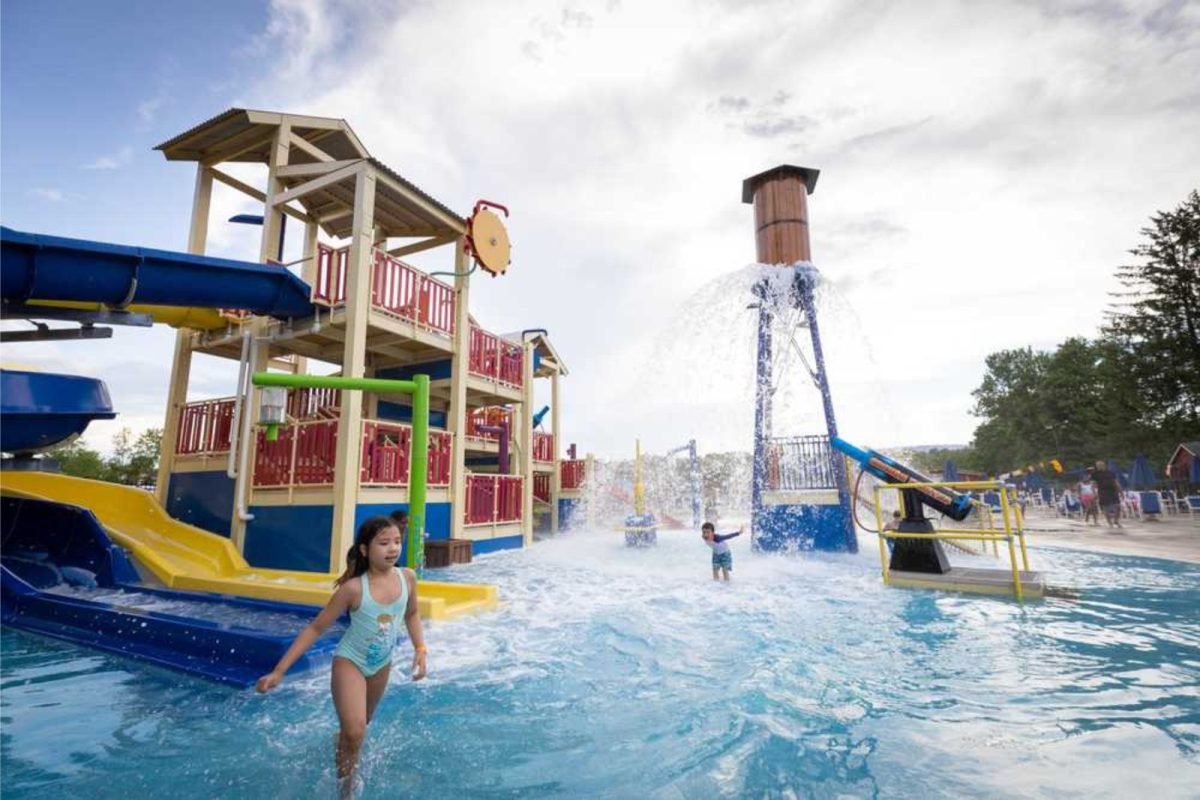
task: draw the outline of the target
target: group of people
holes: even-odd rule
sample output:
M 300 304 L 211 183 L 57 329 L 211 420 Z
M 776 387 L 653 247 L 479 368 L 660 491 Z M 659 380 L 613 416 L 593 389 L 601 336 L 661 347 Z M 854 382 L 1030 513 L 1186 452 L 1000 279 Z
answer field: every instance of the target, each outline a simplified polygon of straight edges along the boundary
M 1097 461 L 1095 467 L 1077 486 L 1077 496 L 1083 515 L 1084 522 L 1099 526 L 1099 517 L 1102 512 L 1109 527 L 1121 528 L 1121 511 L 1122 493 L 1117 476 L 1103 461 Z M 1064 491 L 1064 498 L 1070 490 Z

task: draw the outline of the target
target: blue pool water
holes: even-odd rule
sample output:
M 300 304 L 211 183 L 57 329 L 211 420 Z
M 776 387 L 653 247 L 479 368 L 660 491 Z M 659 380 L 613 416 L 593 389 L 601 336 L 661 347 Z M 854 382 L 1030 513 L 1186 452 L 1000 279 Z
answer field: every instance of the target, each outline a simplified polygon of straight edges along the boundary
M 757 557 L 735 539 L 735 584 L 721 587 L 708 580 L 708 550 L 691 535 L 664 533 L 656 551 L 626 551 L 616 534 L 581 534 L 540 544 L 531 551 L 500 553 L 445 572 L 456 580 L 496 582 L 506 604 L 497 614 L 428 627 L 431 678 L 414 686 L 398 671 L 367 738 L 364 797 L 706 798 L 719 797 L 1195 797 L 1200 786 L 1200 567 L 1172 562 L 1037 549 L 1032 561 L 1082 597 L 1032 603 L 884 589 L 870 556 Z M 331 743 L 336 726 L 325 672 L 290 681 L 268 697 L 236 691 L 122 659 L 5 630 L 2 643 L 2 791 L 4 798 L 319 797 L 333 795 Z

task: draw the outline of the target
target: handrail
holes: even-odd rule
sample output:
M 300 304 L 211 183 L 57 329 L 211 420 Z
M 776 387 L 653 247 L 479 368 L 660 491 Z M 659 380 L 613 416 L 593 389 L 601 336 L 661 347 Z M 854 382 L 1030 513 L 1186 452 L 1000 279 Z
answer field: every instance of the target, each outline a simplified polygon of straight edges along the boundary
M 227 397 L 184 403 L 179 416 L 175 450 L 175 455 L 209 455 L 229 452 L 232 442 L 233 420 L 236 398 Z
M 892 539 L 954 540 L 992 542 L 997 546 L 999 542 L 1006 542 L 1008 546 L 1014 596 L 1020 601 L 1024 599 L 1020 570 L 1029 571 L 1028 557 L 1025 539 L 1024 522 L 1014 496 L 1016 490 L 1000 481 L 943 481 L 932 482 L 893 484 L 877 484 L 873 487 L 875 512 L 883 582 L 888 585 L 890 578 L 885 540 Z M 983 530 L 966 528 L 941 528 L 935 533 L 902 532 L 884 530 L 882 506 L 880 498 L 881 490 L 900 490 L 922 488 L 984 489 L 998 492 L 1004 524 L 1003 532 L 989 533 Z M 1019 568 L 1016 547 L 1019 541 L 1021 569 Z

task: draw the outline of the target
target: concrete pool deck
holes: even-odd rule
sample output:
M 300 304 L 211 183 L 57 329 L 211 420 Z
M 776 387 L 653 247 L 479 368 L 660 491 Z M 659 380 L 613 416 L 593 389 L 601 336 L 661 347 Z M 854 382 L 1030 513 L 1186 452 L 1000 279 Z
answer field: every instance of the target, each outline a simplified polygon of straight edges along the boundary
M 1044 545 L 1136 556 L 1152 557 L 1200 563 L 1200 516 L 1180 515 L 1165 515 L 1157 520 L 1121 519 L 1122 528 L 1109 528 L 1102 519 L 1099 525 L 1085 524 L 1081 520 L 1058 517 L 1031 510 L 1026 519 L 1026 539 L 1030 547 Z

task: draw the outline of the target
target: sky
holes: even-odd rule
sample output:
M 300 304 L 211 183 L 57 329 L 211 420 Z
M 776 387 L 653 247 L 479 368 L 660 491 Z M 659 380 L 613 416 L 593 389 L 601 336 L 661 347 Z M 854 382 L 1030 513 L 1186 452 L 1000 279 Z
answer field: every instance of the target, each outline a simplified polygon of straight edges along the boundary
M 978 421 L 970 412 L 988 353 L 1015 347 L 1051 348 L 1069 336 L 1095 336 L 1116 285 L 1114 274 L 1152 213 L 1177 206 L 1200 179 L 1200 4 L 1177 2 L 806 2 L 686 0 L 567 2 L 114 2 L 4 0 L 0 7 L 0 222 L 20 230 L 184 250 L 194 167 L 164 160 L 153 146 L 233 105 L 345 118 L 374 156 L 464 215 L 481 196 L 510 206 L 514 263 L 505 277 L 473 281 L 471 310 L 493 332 L 545 327 L 571 372 L 562 384 L 564 438 L 602 456 L 625 456 L 636 436 L 653 453 L 695 437 L 704 451 L 750 449 L 753 339 L 745 270 L 754 260 L 752 209 L 740 201 L 742 179 L 783 162 L 822 170 L 809 204 L 813 260 L 825 280 L 820 318 L 834 403 L 842 435 L 872 447 L 968 442 Z M 88 433 L 87 442 L 104 450 L 115 428 L 161 425 L 174 332 L 119 328 L 111 341 L 4 346 L 3 360 L 99 376 L 106 381 L 121 417 Z M 257 254 L 257 232 L 222 220 L 254 204 L 218 190 L 208 242 L 213 254 L 251 259 Z M 797 366 L 787 368 L 776 433 L 821 433 L 819 401 Z M 231 395 L 236 375 L 231 362 L 197 358 L 190 398 Z M 451 256 L 444 248 L 417 265 L 445 270 Z

